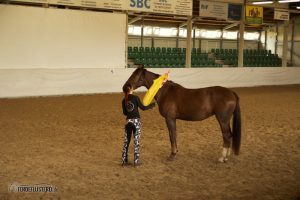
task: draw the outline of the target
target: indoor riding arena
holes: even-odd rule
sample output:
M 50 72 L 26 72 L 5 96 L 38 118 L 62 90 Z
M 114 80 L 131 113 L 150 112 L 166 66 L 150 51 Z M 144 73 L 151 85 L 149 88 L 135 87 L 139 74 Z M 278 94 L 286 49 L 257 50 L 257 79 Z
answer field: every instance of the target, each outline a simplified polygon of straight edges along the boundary
M 0 200 L 103 200 L 158 200 L 300 200 L 300 0 L 263 1 L 255 0 L 94 0 L 87 1 L 70 0 L 1 0 L 0 5 Z M 139 109 L 140 117 L 129 117 L 128 98 L 137 95 L 141 108 L 145 97 L 164 74 L 169 76 L 157 85 L 157 93 L 153 93 L 155 106 L 148 110 Z M 128 162 L 123 159 L 126 136 L 128 123 L 134 126 L 128 150 Z M 229 129 L 223 130 L 226 113 Z M 139 119 L 142 126 L 129 121 Z M 239 152 L 235 149 L 238 140 Z M 130 90 L 124 90 L 129 85 Z

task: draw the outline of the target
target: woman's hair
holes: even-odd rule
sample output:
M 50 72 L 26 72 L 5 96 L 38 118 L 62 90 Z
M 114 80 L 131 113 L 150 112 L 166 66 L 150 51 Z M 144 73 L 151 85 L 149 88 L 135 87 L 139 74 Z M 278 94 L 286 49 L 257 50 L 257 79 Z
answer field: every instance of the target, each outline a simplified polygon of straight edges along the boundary
M 127 83 L 123 86 L 123 90 L 125 97 L 125 104 L 127 107 L 128 101 L 128 96 L 130 91 L 132 87 L 129 83 Z

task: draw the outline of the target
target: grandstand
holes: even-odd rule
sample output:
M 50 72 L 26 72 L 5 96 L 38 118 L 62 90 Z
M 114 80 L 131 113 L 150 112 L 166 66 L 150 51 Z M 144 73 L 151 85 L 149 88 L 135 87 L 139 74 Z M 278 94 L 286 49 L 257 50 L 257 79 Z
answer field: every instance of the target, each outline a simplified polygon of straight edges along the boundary
M 166 68 L 175 67 L 182 68 L 185 66 L 185 62 L 186 48 L 171 48 L 161 47 L 163 48 L 158 47 L 154 48 L 155 47 L 144 47 L 146 48 L 140 47 L 128 47 L 128 56 L 129 62 L 133 61 L 134 65 L 139 65 L 141 64 L 148 68 Z M 203 53 L 200 48 L 192 48 L 192 67 L 220 67 L 223 65 L 216 63 L 214 58 L 209 57 L 209 53 Z
M 155 47 L 157 48 L 151 47 L 128 47 L 128 62 L 134 64 L 131 66 L 138 65 L 143 65 L 148 68 L 169 68 L 176 67 L 181 68 L 185 66 L 185 62 L 186 48 L 177 48 Z M 231 67 L 237 67 L 238 63 L 238 58 L 237 49 L 218 49 L 212 48 L 210 53 L 201 52 L 201 48 L 192 48 L 192 67 L 220 67 L 224 66 Z M 276 54 L 272 54 L 270 50 L 262 50 L 244 49 L 244 63 L 243 63 L 245 67 L 280 67 L 282 63 L 282 59 Z
M 140 64 L 144 64 L 147 68 L 186 67 L 191 67 L 195 68 L 202 67 L 270 67 L 293 66 L 299 65 L 299 52 L 298 43 L 299 15 L 299 10 L 296 9 L 298 3 L 280 3 L 274 0 L 272 4 L 261 4 L 258 6 L 263 6 L 263 23 L 254 25 L 245 23 L 242 19 L 242 23 L 230 20 L 225 20 L 217 16 L 201 16 L 199 9 L 201 2 L 194 0 L 191 22 L 189 25 L 189 18 L 169 16 L 145 13 L 129 13 L 128 18 L 128 67 L 134 67 Z M 274 19 L 274 16 L 278 8 L 283 9 L 289 9 L 289 21 Z M 245 1 L 245 5 L 256 5 L 254 0 Z M 218 2 L 239 3 L 242 1 L 215 1 Z M 243 55 L 239 62 L 239 49 L 242 49 L 240 57 Z M 191 38 L 187 37 L 191 34 Z

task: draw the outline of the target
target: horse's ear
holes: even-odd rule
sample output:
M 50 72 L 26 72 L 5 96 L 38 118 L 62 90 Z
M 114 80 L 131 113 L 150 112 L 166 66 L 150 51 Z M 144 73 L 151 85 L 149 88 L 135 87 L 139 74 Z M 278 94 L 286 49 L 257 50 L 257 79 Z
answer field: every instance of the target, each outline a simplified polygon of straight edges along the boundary
M 141 64 L 136 68 L 140 69 L 144 69 L 144 65 L 142 64 Z

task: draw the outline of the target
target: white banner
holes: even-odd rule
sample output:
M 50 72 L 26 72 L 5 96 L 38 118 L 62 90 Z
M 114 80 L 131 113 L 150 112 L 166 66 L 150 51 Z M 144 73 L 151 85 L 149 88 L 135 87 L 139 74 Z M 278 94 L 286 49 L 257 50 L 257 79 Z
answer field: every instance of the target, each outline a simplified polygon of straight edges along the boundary
M 111 9 L 120 10 L 124 10 L 124 9 L 126 6 L 126 2 L 122 0 L 113 0 L 115 1 L 107 0 L 45 0 L 50 4 L 54 4 L 72 6 L 87 7 L 98 8 Z M 40 1 L 38 0 L 31 0 L 34 1 Z M 20 1 L 24 1 L 22 0 L 17 0 Z M 25 0 L 27 1 L 29 0 Z
M 89 69 L 79 68 L 77 69 L 20 69 L 16 70 L 12 69 L 0 69 L 0 98 L 15 97 L 54 95 L 97 93 L 101 93 L 122 92 L 122 86 L 135 69 L 113 69 L 109 68 L 105 69 Z M 187 88 L 194 88 L 207 87 L 217 85 L 221 85 L 225 87 L 249 87 L 265 85 L 273 85 L 300 84 L 300 67 L 254 67 L 245 67 L 243 68 L 191 68 L 171 69 L 171 80 L 178 83 Z M 163 68 L 159 69 L 149 69 L 149 71 L 160 74 L 165 73 L 168 69 Z M 146 91 L 146 87 L 141 87 L 136 91 Z M 114 59 L 113 54 L 108 58 Z
M 13 1 L 25 2 L 34 3 L 39 3 L 48 4 L 49 0 L 10 0 Z
M 48 3 L 51 4 L 65 5 L 68 6 L 80 6 L 81 2 L 81 0 L 48 0 Z
M 280 9 L 276 9 L 275 7 L 274 12 L 274 19 L 281 20 L 289 20 L 289 12 L 288 10 Z
M 192 0 L 131 0 L 129 1 L 127 0 L 127 6 L 126 10 L 139 11 L 148 12 L 163 13 L 170 14 L 183 15 L 187 15 L 191 16 L 192 14 Z
M 214 18 L 227 19 L 228 15 L 228 4 L 226 3 L 217 2 L 205 1 L 200 1 L 199 12 L 201 17 L 210 17 Z
M 192 0 L 174 0 L 172 1 L 168 0 L 169 3 L 168 4 L 166 0 L 165 1 L 163 4 L 160 0 L 153 0 L 153 4 L 152 2 L 153 8 L 153 12 L 160 13 L 166 13 L 182 15 L 187 15 L 191 16 L 192 14 Z
M 192 16 L 192 0 L 13 0 L 11 1 L 29 2 L 40 3 L 51 4 L 71 6 L 85 7 L 100 8 L 106 9 L 123 10 L 127 10 L 141 12 L 148 12 L 161 13 L 179 15 L 185 15 Z

